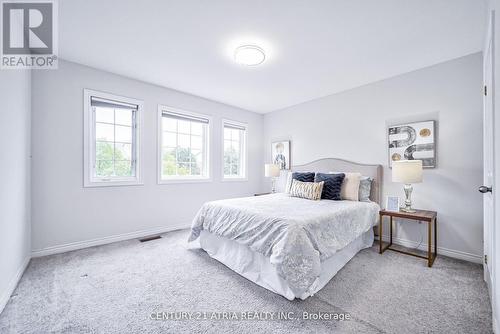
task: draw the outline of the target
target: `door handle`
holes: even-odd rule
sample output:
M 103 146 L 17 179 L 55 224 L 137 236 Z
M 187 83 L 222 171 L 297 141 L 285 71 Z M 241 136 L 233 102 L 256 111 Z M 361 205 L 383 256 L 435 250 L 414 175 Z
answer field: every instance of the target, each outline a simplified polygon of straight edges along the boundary
M 483 193 L 492 192 L 492 187 L 482 186 L 480 186 L 478 190 L 479 190 L 479 192 Z

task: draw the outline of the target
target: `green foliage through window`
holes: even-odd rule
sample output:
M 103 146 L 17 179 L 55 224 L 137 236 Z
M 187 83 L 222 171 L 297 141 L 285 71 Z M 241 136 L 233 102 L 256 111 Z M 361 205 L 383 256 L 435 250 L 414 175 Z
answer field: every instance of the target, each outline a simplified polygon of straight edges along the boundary
M 162 156 L 162 175 L 169 176 L 189 176 L 187 175 L 202 176 L 201 159 L 201 151 L 195 155 L 191 151 L 189 148 L 178 147 L 174 149 L 164 149 Z
M 239 173 L 240 156 L 238 151 L 237 151 L 232 147 L 227 147 L 224 151 L 224 175 L 238 175 Z
M 245 129 L 236 129 L 232 127 L 224 126 L 224 176 L 229 177 L 243 177 L 245 173 L 242 164 L 244 163 L 243 158 L 243 154 L 245 154 Z
M 130 158 L 130 155 L 126 156 L 123 151 L 119 149 L 115 149 L 115 144 L 111 142 L 97 141 L 96 144 L 96 166 L 95 170 L 98 177 L 107 177 L 114 176 L 123 177 L 132 176 L 132 166 Z

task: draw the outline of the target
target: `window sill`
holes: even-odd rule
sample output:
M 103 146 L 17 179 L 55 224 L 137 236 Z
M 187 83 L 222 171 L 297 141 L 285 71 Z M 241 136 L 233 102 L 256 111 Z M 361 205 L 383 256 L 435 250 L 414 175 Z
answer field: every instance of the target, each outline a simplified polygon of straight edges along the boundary
M 197 178 L 186 179 L 182 179 L 178 178 L 180 179 L 162 179 L 158 180 L 158 184 L 160 185 L 173 184 L 200 183 L 207 183 L 212 182 L 212 179 L 210 178 L 203 178 L 195 179 Z
M 246 177 L 224 177 L 223 175 L 222 180 L 222 182 L 244 182 L 248 181 L 248 178 Z
M 84 184 L 84 188 L 89 188 L 108 187 L 131 186 L 141 186 L 145 184 L 141 181 L 137 180 L 123 181 L 114 181 L 110 180 L 112 181 L 93 181 L 87 182 Z

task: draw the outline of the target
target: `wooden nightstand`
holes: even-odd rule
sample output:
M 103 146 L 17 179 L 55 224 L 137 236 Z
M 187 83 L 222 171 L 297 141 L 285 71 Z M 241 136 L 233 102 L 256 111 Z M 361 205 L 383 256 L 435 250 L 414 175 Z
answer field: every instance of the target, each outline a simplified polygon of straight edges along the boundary
M 268 192 L 264 193 L 257 193 L 253 195 L 255 196 L 261 196 L 265 195 L 272 194 L 271 192 Z
M 379 253 L 381 254 L 388 249 L 397 252 L 425 259 L 427 259 L 428 267 L 431 267 L 437 255 L 437 212 L 434 211 L 418 210 L 414 213 L 410 213 L 402 211 L 396 212 L 381 210 L 379 213 L 380 217 L 379 228 Z M 427 257 L 421 255 L 408 252 L 397 249 L 391 248 L 393 236 L 393 227 L 392 229 L 393 218 L 400 218 L 424 222 L 427 222 L 428 226 L 428 246 Z M 389 243 L 384 247 L 382 239 L 383 221 L 384 216 L 390 216 L 390 238 Z M 434 253 L 432 253 L 432 226 L 434 226 Z

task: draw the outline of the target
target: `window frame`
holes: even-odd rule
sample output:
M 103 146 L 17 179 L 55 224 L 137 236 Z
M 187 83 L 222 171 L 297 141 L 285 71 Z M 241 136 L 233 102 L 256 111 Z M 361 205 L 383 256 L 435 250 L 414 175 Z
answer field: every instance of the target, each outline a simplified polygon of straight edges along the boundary
M 222 181 L 227 182 L 241 182 L 248 181 L 248 124 L 246 123 L 228 119 L 222 119 L 221 138 L 221 177 Z M 241 153 L 243 148 L 243 154 L 240 156 L 243 158 L 243 162 L 242 166 L 243 170 L 243 176 L 226 176 L 224 173 L 224 140 L 225 142 L 224 131 L 225 125 L 232 125 L 244 128 L 244 132 L 243 141 L 240 145 L 240 151 Z
M 84 187 L 97 187 L 124 186 L 143 185 L 142 160 L 143 143 L 142 136 L 144 102 L 140 100 L 105 92 L 88 89 L 84 89 L 84 183 Z M 95 134 L 95 116 L 92 108 L 91 101 L 91 97 L 130 104 L 137 105 L 137 110 L 135 116 L 135 124 L 133 124 L 132 146 L 134 147 L 132 161 L 135 157 L 135 175 L 128 177 L 98 177 L 94 176 L 95 164 L 95 149 L 96 145 Z
M 211 133 L 212 117 L 209 115 L 185 110 L 165 105 L 160 104 L 158 105 L 157 120 L 157 182 L 159 185 L 180 183 L 203 183 L 212 181 L 211 151 Z M 162 178 L 162 141 L 163 143 L 162 119 L 164 111 L 176 113 L 180 115 L 184 115 L 188 117 L 192 117 L 203 118 L 208 120 L 206 127 L 206 135 L 204 146 L 206 162 L 205 161 L 207 176 L 179 176 L 168 178 Z

